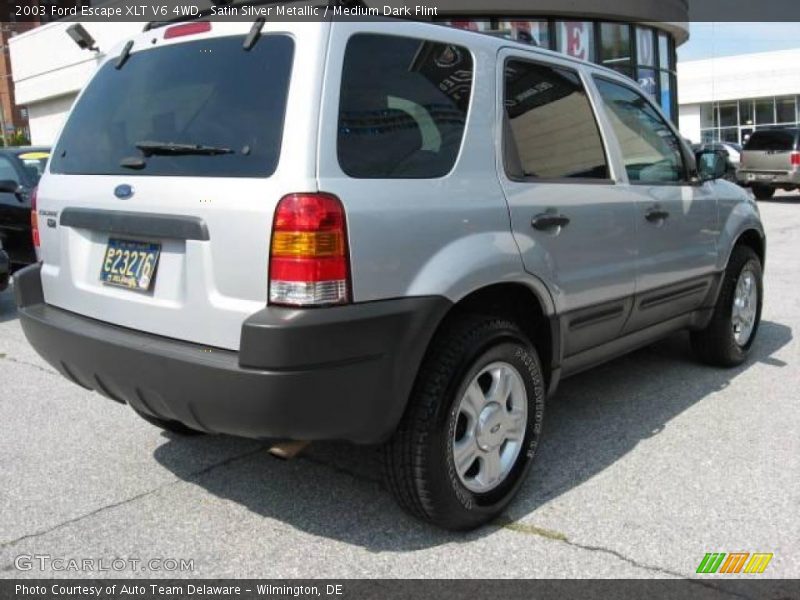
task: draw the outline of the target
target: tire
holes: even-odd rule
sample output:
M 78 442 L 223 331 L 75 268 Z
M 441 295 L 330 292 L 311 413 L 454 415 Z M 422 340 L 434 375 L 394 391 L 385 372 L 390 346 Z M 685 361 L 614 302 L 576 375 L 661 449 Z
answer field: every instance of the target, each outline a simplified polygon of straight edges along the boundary
M 759 200 L 768 200 L 772 198 L 776 192 L 776 188 L 767 186 L 758 185 L 754 185 L 752 188 L 755 197 Z
M 179 435 L 190 436 L 203 435 L 203 432 L 191 428 L 177 421 L 168 420 L 162 419 L 149 415 L 134 408 L 134 412 L 145 421 L 165 431 Z
M 515 324 L 505 319 L 485 316 L 466 315 L 456 317 L 445 324 L 434 340 L 423 361 L 405 413 L 393 437 L 382 449 L 386 485 L 404 509 L 416 517 L 446 529 L 469 530 L 488 522 L 503 511 L 516 494 L 532 464 L 540 438 L 544 413 L 545 391 L 541 366 L 535 349 Z M 457 445 L 468 439 L 473 440 L 475 452 L 480 452 L 478 444 L 492 436 L 501 460 L 495 464 L 506 471 L 492 484 L 485 485 L 480 480 L 488 471 L 483 468 L 490 453 L 481 453 L 468 471 L 457 469 L 454 457 Z M 467 418 L 462 410 L 470 384 L 480 385 L 484 398 L 502 398 L 504 393 L 490 394 L 499 387 L 489 387 L 485 393 L 482 386 L 502 380 L 508 383 L 509 394 L 505 403 L 490 402 L 474 413 L 487 417 L 484 421 Z M 506 420 L 513 417 L 515 424 L 506 431 Z M 513 428 L 517 439 L 510 442 Z
M 724 367 L 733 367 L 741 364 L 746 360 L 757 334 L 760 322 L 763 299 L 763 283 L 762 266 L 759 258 L 751 248 L 744 246 L 735 246 L 726 269 L 712 317 L 706 328 L 692 333 L 691 338 L 693 349 L 700 360 L 710 365 Z M 745 339 L 740 325 L 738 340 L 734 318 L 734 299 L 740 278 L 751 272 L 757 296 L 751 330 Z M 747 302 L 748 306 L 752 306 L 752 302 Z

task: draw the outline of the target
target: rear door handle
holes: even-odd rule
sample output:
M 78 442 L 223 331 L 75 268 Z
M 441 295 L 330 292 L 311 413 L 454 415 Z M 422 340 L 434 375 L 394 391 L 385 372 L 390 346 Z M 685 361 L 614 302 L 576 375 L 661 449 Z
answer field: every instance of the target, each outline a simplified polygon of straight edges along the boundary
M 570 219 L 562 214 L 544 213 L 534 217 L 531 224 L 534 229 L 541 231 L 551 230 L 560 227 L 564 227 L 570 223 Z
M 670 213 L 668 211 L 664 210 L 659 207 L 654 207 L 649 209 L 646 213 L 645 218 L 650 222 L 655 222 L 667 219 Z

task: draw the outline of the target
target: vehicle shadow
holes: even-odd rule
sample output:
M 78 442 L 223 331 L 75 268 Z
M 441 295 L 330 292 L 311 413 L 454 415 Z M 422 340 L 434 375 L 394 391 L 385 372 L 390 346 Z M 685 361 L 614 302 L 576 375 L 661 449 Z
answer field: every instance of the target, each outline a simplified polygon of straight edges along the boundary
M 779 193 L 774 196 L 770 199 L 762 200 L 758 200 L 759 203 L 784 204 L 796 204 L 800 203 L 800 193 L 796 192 Z
M 6 322 L 17 318 L 16 304 L 14 298 L 13 284 L 10 284 L 6 290 L 0 293 L 0 323 Z
M 763 321 L 750 361 L 741 367 L 729 370 L 709 368 L 694 362 L 689 349 L 688 334 L 678 334 L 659 343 L 564 381 L 548 408 L 544 438 L 533 472 L 502 521 L 519 519 L 536 511 L 540 506 L 591 479 L 635 448 L 641 441 L 658 435 L 672 419 L 713 393 L 729 387 L 739 374 L 758 362 L 782 369 L 787 364 L 772 356 L 792 340 L 792 329 L 781 324 Z M 331 443 L 313 444 L 300 458 L 286 462 L 252 453 L 252 443 L 230 438 L 230 444 L 241 444 L 243 458 L 197 474 L 191 450 L 184 445 L 199 442 L 171 437 L 153 453 L 156 460 L 179 477 L 219 497 L 241 504 L 258 515 L 277 519 L 309 534 L 335 539 L 374 551 L 407 551 L 479 538 L 496 530 L 492 525 L 465 535 L 443 532 L 405 515 L 381 486 L 378 449 Z

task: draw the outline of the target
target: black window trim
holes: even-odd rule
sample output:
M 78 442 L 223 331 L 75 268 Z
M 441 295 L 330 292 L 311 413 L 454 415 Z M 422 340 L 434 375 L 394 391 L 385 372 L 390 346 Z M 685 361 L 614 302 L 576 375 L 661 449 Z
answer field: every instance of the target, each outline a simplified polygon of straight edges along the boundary
M 446 40 L 418 37 L 414 35 L 407 35 L 400 33 L 386 33 L 382 31 L 366 30 L 359 30 L 349 34 L 344 44 L 344 50 L 341 54 L 341 74 L 338 84 L 338 96 L 336 111 L 337 119 L 336 136 L 334 140 L 334 155 L 336 159 L 335 164 L 343 176 L 349 179 L 358 181 L 362 180 L 379 181 L 438 181 L 450 178 L 459 166 L 465 150 L 470 121 L 474 105 L 477 61 L 472 48 L 460 42 L 450 42 Z M 352 39 L 360 35 L 367 35 L 409 39 L 438 44 L 454 45 L 468 54 L 472 62 L 472 72 L 469 103 L 466 111 L 463 131 L 458 152 L 450 169 L 441 176 L 433 177 L 418 176 L 414 177 L 371 177 L 355 176 L 347 172 L 342 165 L 339 157 L 338 144 L 338 120 L 341 110 L 341 90 L 344 71 L 344 63 L 349 45 Z
M 694 184 L 696 180 L 691 171 L 690 166 L 690 156 L 682 137 L 669 119 L 665 118 L 660 109 L 648 96 L 646 92 L 617 79 L 603 74 L 592 73 L 593 80 L 600 80 L 623 87 L 645 99 L 652 107 L 656 109 L 656 114 L 661 118 L 668 128 L 676 138 L 679 146 L 683 169 L 682 168 L 684 180 L 673 182 L 651 182 L 631 181 L 627 174 L 627 170 L 623 163 L 622 167 L 626 174 L 626 178 L 629 185 L 638 186 L 664 186 L 679 187 L 690 186 Z M 604 110 L 607 110 L 605 106 L 605 101 L 597 88 L 596 88 L 603 105 Z M 619 143 L 615 134 L 615 140 L 618 145 Z
M 502 84 L 499 89 L 501 114 L 504 122 L 508 119 L 505 104 L 506 97 L 505 74 L 508 63 L 513 60 L 530 63 L 547 68 L 558 68 L 573 73 L 579 80 L 587 99 L 601 143 L 606 166 L 609 176 L 605 178 L 576 177 L 544 178 L 533 176 L 519 176 L 509 172 L 508 147 L 505 136 L 505 127 L 500 127 L 500 149 L 504 174 L 509 181 L 520 183 L 561 184 L 584 184 L 615 185 L 617 182 L 612 175 L 612 166 L 608 153 L 607 140 L 599 121 L 597 110 L 583 76 L 577 68 L 556 63 L 509 53 L 505 55 L 501 70 Z M 516 48 L 514 52 L 520 52 Z

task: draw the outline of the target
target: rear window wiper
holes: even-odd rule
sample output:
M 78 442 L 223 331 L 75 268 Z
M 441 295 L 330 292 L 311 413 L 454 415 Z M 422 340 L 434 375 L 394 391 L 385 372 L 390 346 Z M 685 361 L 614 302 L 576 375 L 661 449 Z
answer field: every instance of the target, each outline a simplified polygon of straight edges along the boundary
M 143 154 L 146 158 L 153 155 L 213 155 L 232 154 L 236 151 L 230 148 L 196 144 L 186 144 L 169 142 L 153 141 L 142 141 L 134 144 Z

